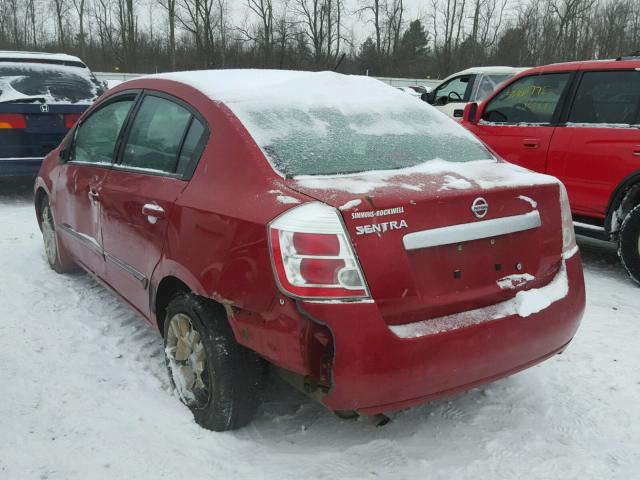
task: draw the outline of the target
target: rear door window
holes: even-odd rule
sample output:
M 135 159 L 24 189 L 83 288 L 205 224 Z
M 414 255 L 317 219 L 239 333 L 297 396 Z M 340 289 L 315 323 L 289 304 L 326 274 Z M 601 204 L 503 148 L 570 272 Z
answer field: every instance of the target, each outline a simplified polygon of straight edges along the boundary
M 568 123 L 581 124 L 622 125 L 626 126 L 639 123 L 640 103 L 640 71 L 610 71 L 608 72 L 584 72 L 570 111 L 568 119 Z
M 515 124 L 521 123 L 534 124 L 550 124 L 570 78 L 570 73 L 553 73 L 555 74 L 533 75 L 521 78 L 500 91 L 487 105 L 481 118 L 485 121 L 496 123 Z
M 199 153 L 202 144 L 201 141 L 205 131 L 205 127 L 200 121 L 195 118 L 193 119 L 186 136 L 181 150 L 176 171 L 176 173 L 184 176 L 189 173 L 196 155 Z
M 177 172 L 178 155 L 192 116 L 188 110 L 174 102 L 160 97 L 150 95 L 145 97 L 133 121 L 124 151 L 121 164 L 124 167 L 153 172 L 173 174 Z
M 135 98 L 126 98 L 106 105 L 93 113 L 77 128 L 74 141 L 69 153 L 69 161 L 96 164 L 112 164 L 114 152 L 121 129 L 134 102 Z

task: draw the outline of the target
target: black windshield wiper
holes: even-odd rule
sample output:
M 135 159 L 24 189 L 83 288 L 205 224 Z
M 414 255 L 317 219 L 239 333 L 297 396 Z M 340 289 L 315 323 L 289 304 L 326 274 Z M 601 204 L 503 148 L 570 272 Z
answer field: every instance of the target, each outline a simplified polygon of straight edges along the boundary
M 37 97 L 24 97 L 2 100 L 0 100 L 0 104 L 5 103 L 27 103 L 40 102 L 44 103 L 46 102 L 46 98 L 41 96 Z

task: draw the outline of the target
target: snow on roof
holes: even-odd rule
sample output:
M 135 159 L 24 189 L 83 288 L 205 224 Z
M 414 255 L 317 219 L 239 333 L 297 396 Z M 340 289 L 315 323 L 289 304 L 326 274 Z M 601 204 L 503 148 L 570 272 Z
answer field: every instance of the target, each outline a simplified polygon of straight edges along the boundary
M 266 101 L 270 103 L 281 102 L 289 103 L 293 101 L 298 107 L 302 102 L 308 105 L 329 106 L 335 104 L 369 102 L 373 99 L 370 95 L 381 91 L 388 95 L 392 92 L 399 98 L 406 98 L 395 89 L 371 77 L 345 75 L 328 71 L 320 72 L 252 69 L 235 69 L 233 70 L 210 70 L 177 72 L 152 75 L 142 78 L 157 78 L 176 81 L 187 84 L 201 91 L 211 99 L 228 103 Z
M 345 115 L 381 113 L 382 114 L 395 113 L 418 109 L 428 109 L 433 115 L 438 116 L 437 110 L 425 103 L 418 101 L 411 96 L 372 77 L 341 74 L 329 71 L 317 72 L 276 70 L 239 69 L 235 70 L 210 70 L 179 72 L 150 75 L 142 78 L 171 80 L 192 86 L 213 100 L 223 102 L 233 111 L 245 125 L 249 122 L 249 112 L 290 109 L 309 111 L 319 109 L 334 109 Z M 452 130 L 459 135 L 467 130 L 457 127 L 457 122 L 445 122 L 441 130 Z M 438 117 L 435 121 L 439 123 L 444 119 Z
M 437 130 L 439 134 L 455 136 L 478 142 L 468 131 L 431 106 L 411 96 L 372 77 L 340 74 L 330 71 L 317 72 L 276 70 L 238 69 L 234 70 L 211 70 L 178 72 L 150 75 L 142 78 L 171 80 L 192 86 L 213 100 L 224 102 L 240 120 L 261 146 L 269 145 L 274 136 L 280 135 L 289 127 L 301 132 L 301 126 L 280 124 L 269 126 L 255 121 L 256 112 L 295 110 L 310 112 L 330 109 L 335 110 L 346 116 L 363 114 L 378 115 L 380 119 L 372 135 L 417 133 L 416 128 Z M 390 116 L 423 109 L 430 121 L 420 125 L 413 125 L 407 122 L 400 125 L 392 120 Z M 318 134 L 322 132 L 325 119 L 319 117 L 306 126 L 310 133 Z
M 35 52 L 13 51 L 6 51 L 0 50 L 0 59 L 17 60 L 31 60 L 29 59 L 44 61 L 69 62 L 78 62 L 84 64 L 84 62 L 77 57 L 70 55 L 57 53 Z
M 441 83 L 443 83 L 448 80 L 452 78 L 460 75 L 471 74 L 507 74 L 511 73 L 515 75 L 530 68 L 531 67 L 520 67 L 498 66 L 484 66 L 480 67 L 474 67 L 463 70 L 450 75 L 444 79 Z
M 213 100 L 224 103 L 242 123 L 277 171 L 292 175 L 308 172 L 317 175 L 325 172 L 320 168 L 311 172 L 309 156 L 296 154 L 319 144 L 332 151 L 332 162 L 344 155 L 351 158 L 350 151 L 369 148 L 377 142 L 386 142 L 380 137 L 391 136 L 396 140 L 400 135 L 412 141 L 414 151 L 407 151 L 407 164 L 427 162 L 446 154 L 444 144 L 455 145 L 459 155 L 473 156 L 475 160 L 494 158 L 470 132 L 432 106 L 372 77 L 341 74 L 329 71 L 322 72 L 239 69 L 178 72 L 152 75 L 142 78 L 174 81 L 191 86 Z M 434 150 L 416 149 L 420 141 L 432 146 Z M 328 171 L 341 171 L 337 166 L 327 164 L 331 167 Z M 440 138 L 447 142 L 434 141 L 432 145 L 428 140 Z

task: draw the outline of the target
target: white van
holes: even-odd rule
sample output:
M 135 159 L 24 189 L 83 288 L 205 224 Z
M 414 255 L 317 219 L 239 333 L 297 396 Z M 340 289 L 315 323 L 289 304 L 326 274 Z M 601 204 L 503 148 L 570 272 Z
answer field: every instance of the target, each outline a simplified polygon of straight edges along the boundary
M 505 81 L 528 68 L 529 67 L 514 67 L 493 66 L 489 67 L 473 67 L 451 75 L 443 80 L 433 91 L 423 96 L 424 100 L 433 105 L 451 117 L 461 118 L 466 104 L 470 102 L 481 102 L 499 85 Z

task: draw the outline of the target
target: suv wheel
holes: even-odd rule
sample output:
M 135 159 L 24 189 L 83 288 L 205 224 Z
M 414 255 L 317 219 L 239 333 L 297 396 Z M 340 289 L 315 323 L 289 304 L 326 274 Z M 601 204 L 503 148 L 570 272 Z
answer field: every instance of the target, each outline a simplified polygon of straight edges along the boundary
M 64 249 L 60 244 L 58 240 L 50 205 L 47 197 L 44 197 L 40 206 L 40 225 L 43 237 L 45 251 L 48 263 L 53 270 L 58 273 L 64 273 L 72 271 L 75 265 L 70 260 Z
M 181 293 L 173 298 L 167 308 L 164 330 L 166 362 L 170 379 L 181 400 L 192 412 L 197 423 L 205 428 L 217 431 L 233 430 L 249 423 L 255 415 L 265 375 L 265 362 L 256 354 L 237 343 L 228 324 L 225 311 L 221 306 L 191 294 Z
M 640 204 L 628 213 L 621 226 L 619 236 L 619 246 L 618 253 L 621 259 L 623 265 L 632 279 L 640 284 Z

